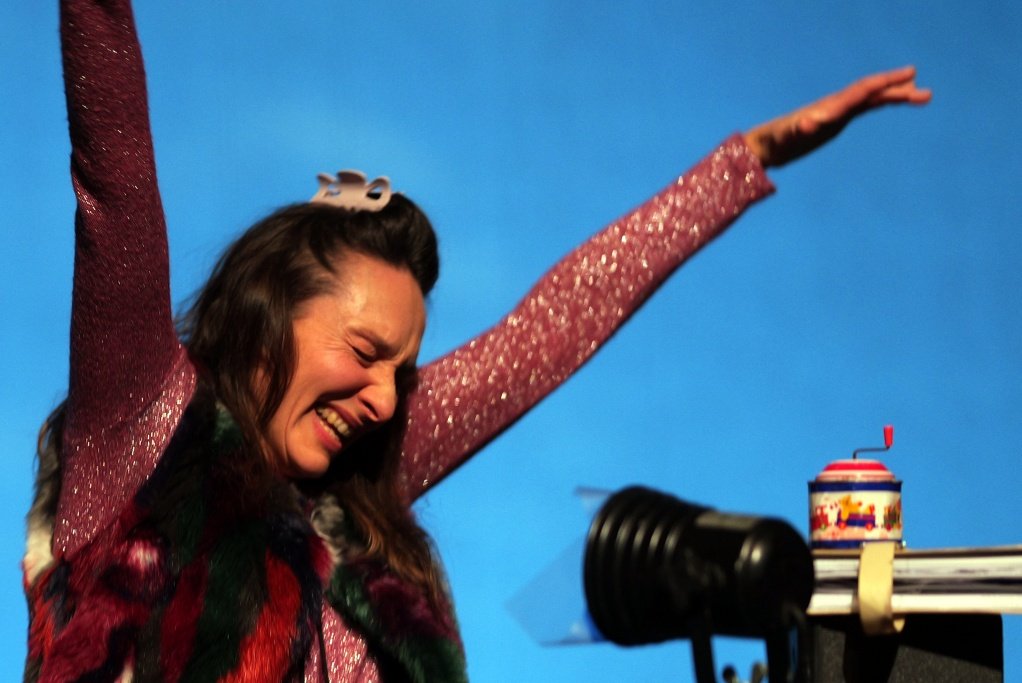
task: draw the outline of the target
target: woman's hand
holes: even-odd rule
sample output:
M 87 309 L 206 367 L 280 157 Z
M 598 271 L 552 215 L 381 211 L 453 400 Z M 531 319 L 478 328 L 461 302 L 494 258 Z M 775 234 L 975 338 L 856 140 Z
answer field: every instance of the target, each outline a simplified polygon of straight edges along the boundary
M 779 166 L 810 153 L 833 138 L 853 119 L 862 114 L 889 104 L 906 104 L 921 105 L 931 101 L 931 90 L 918 88 L 914 81 L 916 68 L 909 66 L 864 77 L 839 91 L 790 113 L 753 128 L 744 137 L 751 150 L 757 155 L 764 167 Z

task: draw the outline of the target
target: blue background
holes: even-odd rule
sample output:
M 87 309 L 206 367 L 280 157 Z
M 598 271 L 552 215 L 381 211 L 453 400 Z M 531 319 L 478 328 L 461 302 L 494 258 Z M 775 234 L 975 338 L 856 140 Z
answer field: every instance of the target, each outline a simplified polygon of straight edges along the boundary
M 241 3 L 182 0 L 136 8 L 148 70 L 159 173 L 170 226 L 174 300 L 181 301 L 202 282 L 218 252 L 233 235 L 275 206 L 312 195 L 315 173 L 349 166 L 389 176 L 430 213 L 442 239 L 443 275 L 432 299 L 423 359 L 438 356 L 495 322 L 553 262 L 592 231 L 639 203 L 735 130 L 743 130 L 876 70 L 914 62 L 936 98 L 928 108 L 873 113 L 816 156 L 771 174 L 780 190 L 680 272 L 581 373 L 425 500 L 418 511 L 443 552 L 455 592 L 474 680 L 673 681 L 692 676 L 689 648 L 679 643 L 627 651 L 608 646 L 544 648 L 534 644 L 506 610 L 506 601 L 586 528 L 572 491 L 578 483 L 611 489 L 641 482 L 720 509 L 782 516 L 806 531 L 807 481 L 829 461 L 882 441 L 882 424 L 895 424 L 895 447 L 883 458 L 904 482 L 906 537 L 912 547 L 1018 543 L 1022 383 L 1022 241 L 1019 210 L 1022 7 L 1016 3 L 742 3 L 499 1 Z M 0 202 L 4 216 L 0 247 L 0 368 L 5 474 L 0 480 L 1 662 L 19 680 L 26 618 L 18 570 L 37 426 L 66 390 L 73 209 L 54 6 L 45 2 L 6 2 L 0 27 Z M 1022 676 L 1022 624 L 1017 616 L 1004 620 L 1007 681 Z M 758 649 L 725 641 L 717 655 L 745 672 Z

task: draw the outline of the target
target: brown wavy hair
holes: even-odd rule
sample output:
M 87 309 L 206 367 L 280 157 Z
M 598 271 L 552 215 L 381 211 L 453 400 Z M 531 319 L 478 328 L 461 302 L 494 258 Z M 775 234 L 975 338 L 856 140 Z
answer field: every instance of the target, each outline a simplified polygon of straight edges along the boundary
M 347 253 L 360 253 L 409 270 L 426 297 L 432 289 L 440 272 L 436 236 L 425 214 L 410 200 L 396 193 L 382 210 L 352 212 L 328 205 L 304 203 L 286 206 L 253 225 L 227 249 L 179 322 L 179 332 L 201 375 L 237 421 L 248 448 L 263 449 L 263 434 L 290 384 L 297 363 L 292 321 L 303 302 L 330 290 Z M 408 377 L 398 386 L 399 404 L 393 420 L 351 446 L 320 480 L 302 483 L 310 495 L 332 494 L 341 504 L 363 540 L 360 556 L 386 562 L 396 574 L 422 588 L 436 606 L 444 590 L 433 559 L 429 537 L 416 523 L 398 481 L 401 435 L 405 423 L 404 398 L 415 377 Z M 252 386 L 256 367 L 265 369 L 266 386 Z

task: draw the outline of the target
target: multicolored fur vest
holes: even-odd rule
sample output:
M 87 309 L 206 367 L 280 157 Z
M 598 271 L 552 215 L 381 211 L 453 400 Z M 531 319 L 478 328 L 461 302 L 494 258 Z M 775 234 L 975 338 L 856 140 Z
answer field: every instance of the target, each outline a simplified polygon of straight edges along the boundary
M 272 683 L 302 681 L 309 648 L 321 647 L 321 612 L 324 599 L 365 637 L 386 681 L 426 683 L 467 681 L 463 655 L 452 613 L 437 614 L 420 591 L 395 576 L 380 562 L 359 561 L 335 563 L 331 550 L 308 520 L 313 505 L 244 450 L 235 421 L 209 397 L 194 399 L 153 475 L 122 513 L 81 551 L 29 571 L 26 558 L 26 588 L 30 615 L 29 648 L 24 680 L 29 683 L 222 681 Z M 29 520 L 30 531 L 47 523 L 45 512 L 37 501 Z M 59 477 L 59 466 L 40 464 L 40 476 Z M 331 499 L 333 522 L 343 524 L 343 510 Z

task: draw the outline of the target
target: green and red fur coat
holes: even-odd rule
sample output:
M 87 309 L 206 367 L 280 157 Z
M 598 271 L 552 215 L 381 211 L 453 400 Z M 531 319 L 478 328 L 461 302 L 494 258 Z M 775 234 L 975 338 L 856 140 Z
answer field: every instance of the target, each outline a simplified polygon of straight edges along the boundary
M 302 681 L 310 648 L 319 647 L 322 662 L 321 612 L 324 599 L 365 638 L 385 681 L 453 682 L 466 681 L 464 657 L 451 610 L 438 614 L 424 595 L 376 562 L 362 561 L 334 563 L 331 550 L 308 521 L 310 505 L 287 483 L 271 475 L 242 448 L 238 429 L 226 411 L 201 392 L 186 413 L 156 471 L 128 507 L 92 541 L 72 557 L 58 557 L 25 571 L 30 623 L 26 683 L 100 683 L 124 680 L 140 683 L 228 681 L 261 683 Z M 29 520 L 30 533 L 52 528 L 52 506 L 40 503 L 38 499 Z M 40 464 L 40 476 L 59 477 L 59 467 Z

